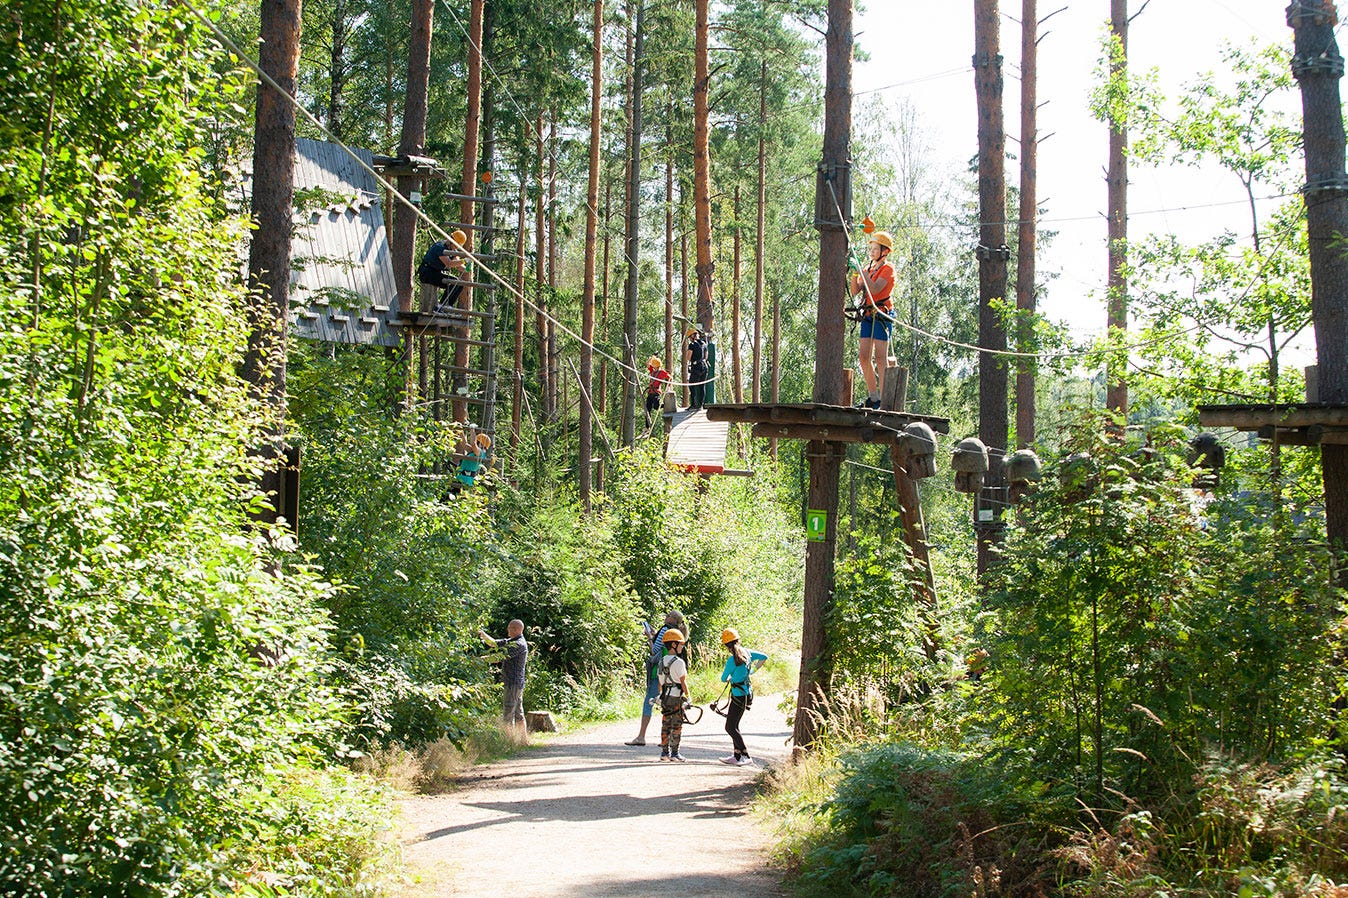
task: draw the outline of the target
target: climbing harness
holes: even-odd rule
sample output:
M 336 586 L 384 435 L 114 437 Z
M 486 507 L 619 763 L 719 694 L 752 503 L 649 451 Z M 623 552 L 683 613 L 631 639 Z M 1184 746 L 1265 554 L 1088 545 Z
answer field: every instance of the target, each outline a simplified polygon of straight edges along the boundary
M 726 682 L 724 687 L 718 698 L 709 705 L 710 709 L 716 714 L 722 717 L 727 717 L 729 706 L 729 698 L 727 694 L 730 688 L 730 683 Z

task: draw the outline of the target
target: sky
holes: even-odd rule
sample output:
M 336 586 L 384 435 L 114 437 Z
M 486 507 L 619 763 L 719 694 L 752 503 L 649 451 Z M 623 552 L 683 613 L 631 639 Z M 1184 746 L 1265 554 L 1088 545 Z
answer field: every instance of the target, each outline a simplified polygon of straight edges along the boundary
M 1050 319 L 1066 322 L 1077 337 L 1103 331 L 1106 264 L 1106 197 L 1107 131 L 1089 112 L 1088 99 L 1109 14 L 1109 0 L 1038 0 L 1040 20 L 1057 10 L 1039 29 L 1039 197 L 1043 225 L 1059 232 L 1039 259 L 1039 269 L 1058 272 L 1040 305 Z M 942 163 L 959 172 L 977 152 L 977 123 L 971 59 L 973 52 L 973 2 L 934 4 L 905 0 L 872 0 L 854 18 L 855 39 L 871 58 L 855 62 L 853 93 L 874 92 L 892 103 L 905 101 L 911 104 Z M 1291 46 L 1292 32 L 1285 22 L 1285 3 L 1268 0 L 1153 0 L 1143 9 L 1142 0 L 1130 0 L 1129 58 L 1134 72 L 1156 68 L 1162 91 L 1172 97 L 1185 85 L 1220 67 L 1223 43 Z M 1130 168 L 1129 237 L 1135 239 L 1150 231 L 1171 232 L 1194 241 L 1228 230 L 1248 230 L 1244 189 L 1233 175 L 1218 170 L 1185 168 L 1161 171 L 1134 163 Z M 1020 2 L 1003 0 L 1001 41 L 1005 83 L 1005 117 L 1008 137 L 1019 137 Z M 1020 176 L 1014 162 L 1008 162 L 1007 179 L 1014 185 Z M 1299 113 L 1299 96 L 1292 92 L 1287 107 Z M 1008 150 L 1017 152 L 1016 142 L 1008 138 Z

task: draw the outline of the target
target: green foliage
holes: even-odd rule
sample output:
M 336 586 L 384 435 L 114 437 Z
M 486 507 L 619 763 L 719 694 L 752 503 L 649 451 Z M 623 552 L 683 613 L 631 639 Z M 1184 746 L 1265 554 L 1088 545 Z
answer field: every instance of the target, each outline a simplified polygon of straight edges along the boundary
M 865 896 L 903 894 L 918 898 L 994 894 L 1032 894 L 1043 885 L 1044 875 L 1032 865 L 1042 830 L 1027 825 L 1050 808 L 1035 791 L 1014 785 L 1020 780 L 975 757 L 944 752 L 926 752 L 904 744 L 892 742 L 858 750 L 839 759 L 841 780 L 817 810 L 829 823 L 819 845 L 804 849 L 805 871 L 799 882 L 805 895 Z
M 1348 801 L 1348 786 L 1341 757 L 1283 769 L 1263 764 L 1236 764 L 1215 756 L 1204 761 L 1195 776 L 1194 803 L 1185 815 L 1171 815 L 1169 820 L 1147 810 L 1133 810 L 1109 828 L 1099 827 L 1074 833 L 1069 843 L 1055 852 L 1070 880 L 1063 893 L 1075 896 L 1124 896 L 1161 894 L 1267 896 L 1338 895 L 1348 879 L 1348 845 L 1342 817 Z
M 1296 539 L 1293 531 L 1228 518 L 1221 504 L 1208 509 L 1204 523 L 1191 506 L 1188 469 L 1176 434 L 1154 430 L 1148 455 L 1087 428 L 1076 433 L 1065 449 L 1090 456 L 1082 479 L 1053 479 L 1022 510 L 995 575 L 982 628 L 992 654 L 992 687 L 983 693 L 1004 745 L 1030 748 L 1044 769 L 1075 783 L 1096 801 L 1114 789 L 1139 799 L 1156 798 L 1185 781 L 1208 745 L 1252 758 L 1301 756 L 1328 733 L 1335 641 L 1325 638 L 1341 609 L 1323 548 Z
M 672 473 L 656 453 L 640 451 L 633 453 L 612 472 L 607 513 L 626 574 L 647 618 L 661 617 L 671 608 L 683 612 L 689 621 L 691 642 L 701 641 L 711 632 L 707 618 L 726 601 L 725 560 L 708 537 L 711 507 L 699 491 L 697 478 Z
M 332 849 L 360 831 L 340 815 L 375 800 L 356 779 L 341 788 L 345 798 L 281 785 L 325 778 L 312 772 L 341 749 L 337 727 L 347 708 L 327 683 L 329 629 L 321 605 L 334 591 L 313 569 L 293 563 L 293 545 L 248 525 L 258 473 L 246 452 L 257 436 L 248 397 L 234 373 L 242 345 L 242 298 L 227 251 L 202 254 L 203 239 L 217 250 L 241 229 L 211 208 L 199 172 L 211 122 L 230 120 L 241 80 L 175 3 L 12 3 L 0 49 L 0 426 L 0 660 L 0 891 L 13 895 L 89 894 L 146 896 L 226 893 L 238 886 L 237 870 L 272 868 L 259 845 L 269 841 L 290 868 L 311 867 L 292 894 L 327 894 L 363 878 L 380 846 L 336 864 Z M 267 836 L 282 809 L 316 823 L 308 837 L 288 827 Z M 320 801 L 335 815 L 317 832 Z
M 929 636 L 914 601 L 912 579 L 915 569 L 904 544 L 895 537 L 902 531 L 896 511 L 880 516 L 888 521 L 888 539 L 864 538 L 853 555 L 836 563 L 833 599 L 826 623 L 831 654 L 829 660 L 835 683 L 879 684 L 895 701 L 918 686 L 918 670 L 926 665 L 922 647 Z
M 496 570 L 488 595 L 496 627 L 502 632 L 510 618 L 524 619 L 531 646 L 531 663 L 542 663 L 553 673 L 580 682 L 591 682 L 630 668 L 641 650 L 640 613 L 604 521 L 579 518 L 574 507 L 562 507 L 538 510 L 521 530 L 513 535 L 505 551 L 510 560 Z

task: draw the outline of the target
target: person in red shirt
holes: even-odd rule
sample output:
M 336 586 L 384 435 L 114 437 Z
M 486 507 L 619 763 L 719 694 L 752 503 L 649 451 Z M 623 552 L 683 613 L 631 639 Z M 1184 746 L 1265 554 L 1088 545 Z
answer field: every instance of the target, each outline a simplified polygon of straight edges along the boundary
M 670 373 L 663 368 L 662 361 L 656 356 L 651 356 L 648 361 L 647 372 L 650 379 L 648 386 L 645 407 L 645 417 L 647 429 L 652 428 L 652 414 L 659 412 L 663 394 L 668 387 L 672 380 Z
M 892 330 L 892 293 L 895 282 L 895 271 L 887 258 L 893 247 L 892 235 L 884 231 L 877 231 L 871 236 L 868 250 L 869 261 L 852 279 L 851 296 L 859 298 L 858 303 L 862 313 L 859 360 L 868 395 L 857 407 L 880 409 L 885 373 L 888 361 L 888 344 Z

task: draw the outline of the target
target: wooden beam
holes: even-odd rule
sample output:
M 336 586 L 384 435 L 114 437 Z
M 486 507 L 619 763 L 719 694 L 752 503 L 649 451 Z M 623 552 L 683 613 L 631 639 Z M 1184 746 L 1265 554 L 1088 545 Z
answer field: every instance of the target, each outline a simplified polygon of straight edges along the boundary
M 752 436 L 756 438 L 773 439 L 799 439 L 809 441 L 816 440 L 830 442 L 859 443 L 891 443 L 895 436 L 893 430 L 868 427 L 823 426 L 806 424 L 786 424 L 759 422 L 753 425 Z
M 1281 427 L 1300 428 L 1316 425 L 1327 426 L 1348 426 L 1348 406 L 1328 404 L 1305 404 L 1301 405 L 1209 405 L 1199 406 L 1199 423 L 1206 427 L 1232 427 L 1239 430 L 1256 431 L 1265 426 L 1274 425 Z
M 844 427 L 853 428 L 870 426 L 882 431 L 889 427 L 898 432 L 909 423 L 920 421 L 927 424 L 937 433 L 949 434 L 949 420 L 939 417 L 873 409 L 861 409 L 823 404 L 806 403 L 796 404 L 717 404 L 706 407 L 709 420 L 739 423 L 768 423 L 795 424 L 820 427 Z

